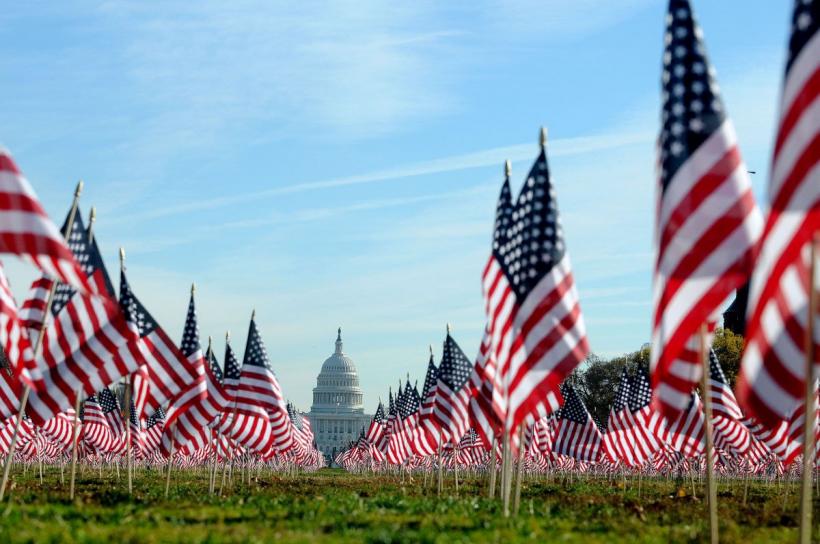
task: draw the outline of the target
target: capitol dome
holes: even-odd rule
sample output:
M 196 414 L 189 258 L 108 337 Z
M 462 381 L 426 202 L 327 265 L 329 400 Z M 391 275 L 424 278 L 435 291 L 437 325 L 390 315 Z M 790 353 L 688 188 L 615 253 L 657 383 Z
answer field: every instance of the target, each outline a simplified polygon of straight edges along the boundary
M 313 404 L 312 411 L 363 411 L 363 397 L 356 368 L 352 359 L 344 354 L 340 327 L 336 340 L 334 353 L 324 361 L 320 372 L 317 378 L 317 386 L 313 391 Z
M 344 354 L 340 328 L 336 339 L 334 353 L 324 361 L 317 379 L 317 383 L 313 391 L 313 404 L 308 415 L 315 437 L 317 448 L 324 453 L 330 465 L 338 452 L 342 451 L 369 423 L 371 416 L 363 411 L 363 396 L 356 367 L 352 359 Z

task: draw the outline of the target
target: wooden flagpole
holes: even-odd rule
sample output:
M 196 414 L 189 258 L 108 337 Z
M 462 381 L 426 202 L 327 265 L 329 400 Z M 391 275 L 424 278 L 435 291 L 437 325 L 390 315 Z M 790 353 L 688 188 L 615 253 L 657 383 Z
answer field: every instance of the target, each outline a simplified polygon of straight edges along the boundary
M 497 436 L 493 434 L 492 448 L 488 467 L 489 471 L 489 498 L 490 500 L 494 499 L 497 475 Z
M 514 515 L 517 516 L 519 512 L 520 505 L 521 481 L 523 474 L 524 448 L 525 428 L 525 424 L 521 424 L 519 434 L 519 453 L 516 472 L 516 480 L 514 502 Z
M 820 233 L 815 233 L 811 241 L 809 273 L 808 311 L 805 338 L 805 405 L 803 452 L 803 466 L 801 486 L 800 513 L 800 544 L 807 544 L 811 541 L 812 523 L 812 476 L 814 467 L 815 445 L 815 421 L 816 417 L 815 398 L 815 383 L 814 362 L 815 356 L 814 337 L 815 323 L 817 308 L 817 296 L 815 281 L 817 253 L 817 246 L 820 241 Z
M 510 513 L 510 494 L 511 488 L 510 484 L 511 474 L 511 434 L 509 430 L 505 429 L 503 437 L 502 456 L 502 475 L 501 488 L 503 508 L 503 513 L 504 517 L 509 517 Z
M 174 422 L 171 427 L 171 442 L 170 453 L 167 470 L 165 492 L 165 498 L 167 499 L 169 494 L 171 474 L 173 462 L 174 455 L 175 437 L 175 432 L 176 422 Z
M 82 387 L 78 388 L 75 403 L 75 411 L 73 424 L 72 453 L 72 462 L 70 482 L 70 499 L 73 500 L 75 495 L 75 481 L 78 456 L 78 447 L 79 431 L 80 427 L 79 422 L 79 417 L 80 403 L 82 392 Z
M 131 431 L 130 427 L 131 409 L 131 403 L 132 387 L 130 377 L 126 384 L 126 390 L 125 397 L 126 407 L 125 411 L 126 419 L 127 460 L 127 472 L 128 490 L 129 496 L 132 495 L 133 487 L 133 454 L 131 442 Z
M 131 411 L 131 398 L 132 392 L 130 376 L 126 380 L 125 403 L 124 411 L 125 419 L 126 435 L 127 465 L 128 494 L 132 496 L 132 479 L 133 455 L 131 441 L 131 429 L 130 425 Z M 125 273 L 125 250 L 121 246 L 119 251 L 121 272 Z
M 438 498 L 441 496 L 443 489 L 443 477 L 442 450 L 443 446 L 442 441 L 443 436 L 439 436 L 439 440 L 437 457 L 438 465 L 437 467 L 438 471 L 437 494 Z
M 719 542 L 716 483 L 714 477 L 712 407 L 710 393 L 710 370 L 709 347 L 707 343 L 707 332 L 706 325 L 702 323 L 700 333 L 700 348 L 702 364 L 702 387 L 705 422 L 706 458 L 707 463 L 706 470 L 707 495 L 708 499 L 710 536 L 710 543 L 715 544 Z
M 11 464 L 13 459 L 19 431 L 24 415 L 30 392 L 30 385 L 27 384 L 24 388 L 12 436 L 5 461 L 3 472 L 2 484 L 0 484 L 0 502 L 2 502 L 7 487 Z M 50 288 L 43 314 L 43 318 L 38 335 L 33 348 L 33 359 L 36 363 L 42 349 L 44 332 L 46 327 L 57 285 L 56 279 Z M 83 182 L 81 179 L 75 188 L 74 197 L 63 233 L 63 237 L 68 240 L 70 236 L 83 187 Z
M 212 460 L 211 467 L 212 468 L 209 481 L 209 494 L 214 494 L 215 490 L 217 467 L 218 438 L 217 429 L 211 429 Z M 212 354 L 212 337 L 208 336 L 208 347 L 206 353 L 206 365 L 210 365 Z

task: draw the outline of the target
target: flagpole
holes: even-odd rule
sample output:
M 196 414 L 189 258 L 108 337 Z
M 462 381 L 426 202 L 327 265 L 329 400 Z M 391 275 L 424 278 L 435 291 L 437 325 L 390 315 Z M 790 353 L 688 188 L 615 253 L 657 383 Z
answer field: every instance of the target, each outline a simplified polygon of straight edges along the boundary
M 209 480 L 209 494 L 214 494 L 215 488 L 217 467 L 218 433 L 217 429 L 213 428 L 211 430 L 212 468 Z M 210 365 L 212 354 L 212 337 L 208 336 L 208 347 L 206 353 L 206 365 Z M 206 367 L 206 372 L 208 371 Z
M 493 432 L 492 448 L 488 467 L 490 471 L 489 480 L 489 498 L 490 500 L 494 499 L 497 474 L 497 436 Z
M 817 294 L 815 284 L 817 246 L 820 241 L 820 233 L 815 233 L 811 240 L 809 274 L 808 311 L 805 338 L 805 405 L 803 452 L 803 466 L 801 488 L 800 519 L 800 544 L 807 544 L 811 541 L 812 523 L 812 477 L 814 465 L 815 447 L 815 420 L 816 416 L 815 399 L 815 386 L 814 363 L 815 356 L 814 335 L 817 306 Z
M 127 461 L 128 493 L 132 496 L 132 457 L 130 420 L 131 416 L 131 382 L 130 376 L 126 378 L 125 405 L 124 413 L 125 417 L 126 437 Z M 120 247 L 119 253 L 120 261 L 120 269 L 123 274 L 125 271 L 125 260 L 126 256 L 124 248 Z
M 717 492 L 714 477 L 713 440 L 712 415 L 712 407 L 710 393 L 710 366 L 707 339 L 707 333 L 706 324 L 702 324 L 699 335 L 702 366 L 702 381 L 703 401 L 705 420 L 706 458 L 707 463 L 706 470 L 706 475 L 709 516 L 710 540 L 711 544 L 717 544 L 719 540 L 717 505 Z
M 437 496 L 440 497 L 442 493 L 443 487 L 443 476 L 442 453 L 443 444 L 442 440 L 443 438 L 440 433 L 439 439 L 437 459 L 438 461 L 438 468 Z
M 0 502 L 2 502 L 7 487 L 11 464 L 14 454 L 20 428 L 30 394 L 31 386 L 26 383 L 20 401 L 20 405 L 4 466 L 2 484 L 0 484 Z M 40 354 L 43 344 L 43 338 L 57 285 L 57 280 L 53 280 L 49 291 L 38 336 L 35 342 L 32 359 L 35 363 Z M 74 197 L 63 233 L 64 240 L 68 240 L 71 234 L 75 217 L 83 187 L 83 181 L 79 180 L 75 189 Z
M 510 466 L 511 446 L 510 442 L 511 438 L 511 434 L 509 430 L 505 429 L 503 437 L 502 448 L 502 464 L 501 485 L 501 489 L 503 508 L 503 513 L 504 517 L 509 517 L 510 481 Z
M 125 396 L 126 408 L 125 412 L 126 418 L 127 461 L 127 468 L 128 490 L 129 496 L 132 495 L 132 489 L 133 455 L 131 441 L 131 431 L 130 427 L 131 409 L 131 403 L 132 387 L 130 377 L 126 381 L 126 389 Z
M 525 426 L 522 422 L 519 433 L 519 451 L 518 462 L 516 472 L 516 480 L 514 502 L 514 515 L 518 516 L 520 505 L 521 483 L 523 472 L 524 450 Z
M 171 427 L 171 442 L 170 453 L 166 478 L 165 495 L 166 500 L 169 494 L 172 465 L 173 463 L 175 440 L 174 442 L 175 434 L 176 420 Z
M 79 419 L 80 402 L 82 391 L 82 386 L 77 391 L 75 402 L 75 410 L 73 426 L 72 443 L 72 462 L 70 482 L 70 499 L 73 501 L 75 494 L 75 485 L 76 469 L 78 457 L 78 450 L 79 428 L 80 430 Z

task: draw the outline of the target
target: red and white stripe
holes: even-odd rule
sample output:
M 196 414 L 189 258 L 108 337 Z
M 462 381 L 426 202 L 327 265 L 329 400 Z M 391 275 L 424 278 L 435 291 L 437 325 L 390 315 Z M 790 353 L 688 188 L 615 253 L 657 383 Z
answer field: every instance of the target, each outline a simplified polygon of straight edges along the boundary
M 83 413 L 82 440 L 99 453 L 121 453 L 125 451 L 125 429 L 120 417 L 112 418 L 105 414 L 96 400 L 89 398 L 83 403 Z
M 786 73 L 780 104 L 780 117 L 768 190 L 769 210 L 750 288 L 746 343 L 737 388 L 739 402 L 753 415 L 764 424 L 775 426 L 792 412 L 805 396 L 805 353 L 807 324 L 810 254 L 809 245 L 817 242 L 820 220 L 820 33 L 816 31 L 795 57 Z M 820 319 L 816 318 L 813 332 L 815 376 L 820 372 Z M 820 279 L 814 278 L 815 290 L 820 289 Z
M 87 279 L 66 243 L 62 234 L 46 214 L 35 193 L 25 176 L 21 173 L 10 154 L 5 148 L 0 147 L 0 252 L 15 254 L 34 263 L 46 274 L 72 286 L 88 294 L 96 292 L 93 285 Z
M 700 382 L 702 365 L 697 356 L 687 356 L 698 352 L 699 340 L 696 335 L 700 326 L 708 321 L 733 290 L 745 281 L 755 242 L 762 226 L 762 220 L 755 203 L 746 167 L 741 158 L 734 130 L 727 119 L 708 139 L 693 152 L 686 163 L 677 170 L 659 202 L 656 224 L 656 262 L 653 299 L 654 308 L 651 357 L 652 387 L 659 410 L 674 417 L 687 407 L 692 389 Z
M 77 291 L 60 313 L 51 320 L 44 332 L 42 354 L 37 360 L 37 372 L 35 376 L 35 387 L 29 399 L 27 411 L 36 424 L 40 425 L 57 414 L 73 406 L 79 390 L 84 395 L 92 394 L 136 370 L 137 364 L 133 358 L 121 356 L 123 352 L 129 352 L 136 338 L 118 307 L 104 302 L 102 298 L 85 296 Z
M 495 363 L 493 390 L 493 404 L 496 414 L 508 430 L 514 429 L 548 397 L 559 398 L 558 390 L 561 382 L 590 351 L 570 264 L 569 256 L 565 254 L 549 273 L 542 278 L 524 301 L 517 301 L 502 268 L 495 258 L 491 257 L 483 273 L 483 288 L 489 324 L 488 329 L 492 359 Z

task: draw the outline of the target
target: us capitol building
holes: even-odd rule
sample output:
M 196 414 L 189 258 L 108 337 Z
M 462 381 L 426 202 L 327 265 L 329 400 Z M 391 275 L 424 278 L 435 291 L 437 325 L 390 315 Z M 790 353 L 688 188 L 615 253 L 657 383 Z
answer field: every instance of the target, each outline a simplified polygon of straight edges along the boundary
M 347 447 L 350 442 L 357 439 L 362 429 L 369 425 L 372 416 L 364 413 L 362 392 L 357 371 L 352 359 L 344 354 L 340 327 L 336 341 L 334 353 L 324 361 L 317 379 L 317 385 L 313 390 L 313 404 L 308 415 L 318 448 L 325 456 L 329 464 L 336 455 Z

